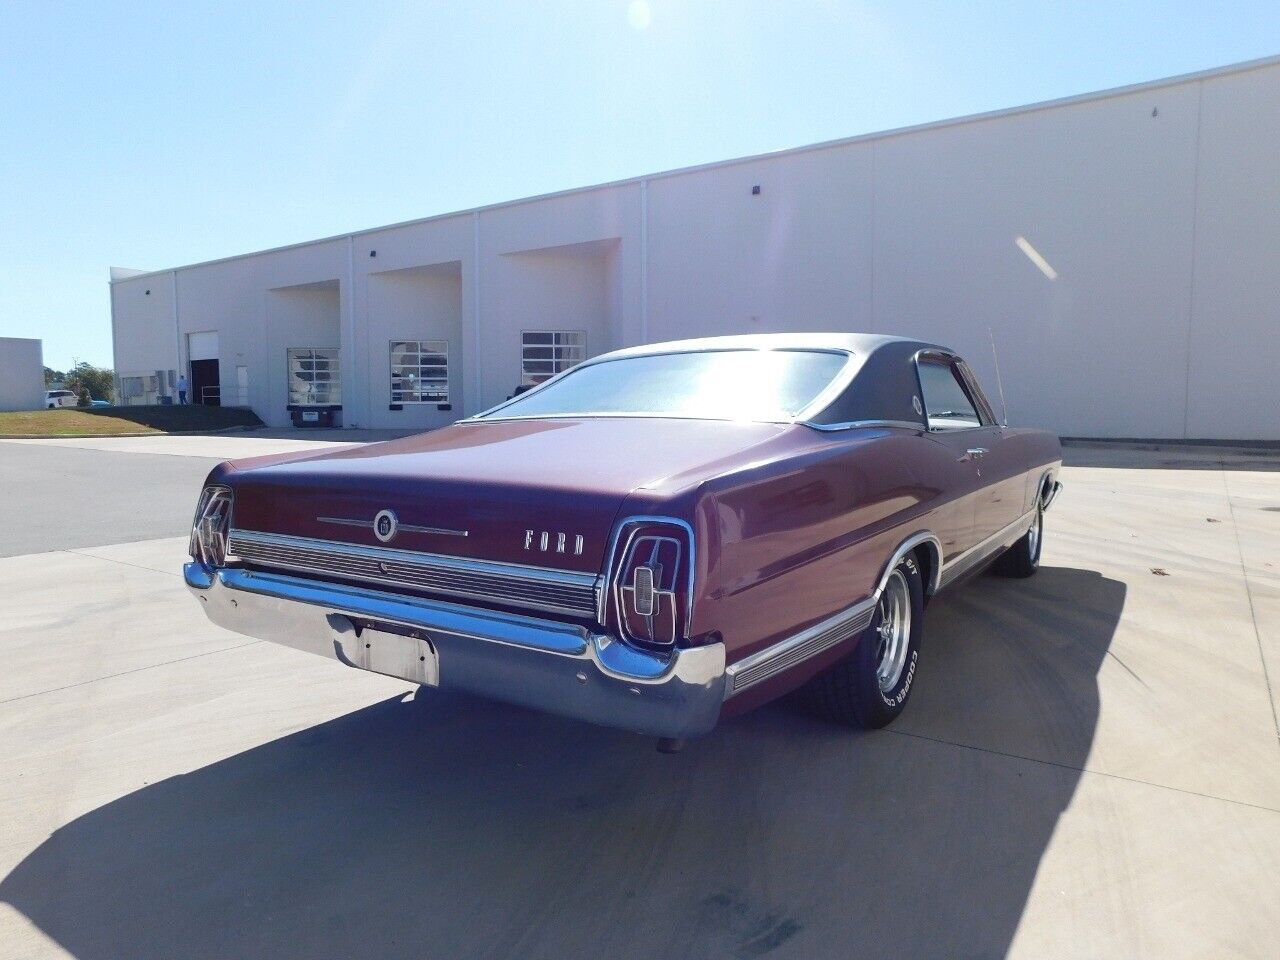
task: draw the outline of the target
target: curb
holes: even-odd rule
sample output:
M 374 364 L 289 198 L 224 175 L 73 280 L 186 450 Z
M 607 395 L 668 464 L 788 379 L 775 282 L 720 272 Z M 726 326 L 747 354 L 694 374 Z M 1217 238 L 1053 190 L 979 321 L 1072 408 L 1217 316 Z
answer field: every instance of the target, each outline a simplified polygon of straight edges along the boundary
M 1060 437 L 1062 447 L 1083 447 L 1144 450 L 1153 451 L 1172 451 L 1214 453 L 1246 453 L 1255 455 L 1274 456 L 1280 454 L 1280 441 L 1260 440 L 1224 440 L 1202 439 L 1196 440 L 1170 439 L 1108 438 Z

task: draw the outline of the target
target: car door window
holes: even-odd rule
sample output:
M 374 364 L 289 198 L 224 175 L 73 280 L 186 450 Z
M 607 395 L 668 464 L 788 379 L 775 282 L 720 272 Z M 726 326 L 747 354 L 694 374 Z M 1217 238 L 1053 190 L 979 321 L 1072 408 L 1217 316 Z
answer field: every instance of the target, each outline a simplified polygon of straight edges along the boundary
M 919 364 L 920 383 L 929 431 L 941 431 L 977 428 L 983 424 L 974 404 L 952 364 L 934 361 L 924 361 Z

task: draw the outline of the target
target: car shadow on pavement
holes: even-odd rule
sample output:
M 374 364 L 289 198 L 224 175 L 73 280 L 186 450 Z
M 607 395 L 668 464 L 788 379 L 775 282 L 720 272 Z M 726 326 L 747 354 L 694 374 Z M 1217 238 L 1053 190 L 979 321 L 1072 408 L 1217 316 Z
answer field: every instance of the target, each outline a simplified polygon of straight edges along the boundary
M 439 691 L 418 701 L 384 701 L 120 798 L 59 829 L 0 883 L 0 896 L 79 960 L 201 958 L 343 958 L 401 955 L 459 958 L 688 957 L 1000 957 L 1007 952 L 1046 846 L 1081 777 L 1098 718 L 1097 674 L 1124 606 L 1125 585 L 1088 570 L 1046 567 L 1029 582 L 982 578 L 929 607 L 926 657 L 902 729 L 863 734 L 817 722 L 784 702 L 729 722 L 675 756 L 659 755 L 645 739 Z

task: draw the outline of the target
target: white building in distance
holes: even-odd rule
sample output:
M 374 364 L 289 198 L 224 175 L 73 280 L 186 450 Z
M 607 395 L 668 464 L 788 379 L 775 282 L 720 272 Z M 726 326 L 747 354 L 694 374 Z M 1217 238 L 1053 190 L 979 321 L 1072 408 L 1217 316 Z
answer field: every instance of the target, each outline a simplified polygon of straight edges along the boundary
M 43 370 L 42 340 L 36 339 L 0 337 L 0 411 L 44 410 L 46 389 Z
M 939 342 L 962 352 L 996 396 L 992 339 L 997 346 L 1010 423 L 1042 426 L 1072 437 L 1278 440 L 1280 427 L 1280 57 L 1131 87 L 583 188 L 156 272 L 112 270 L 111 295 L 115 358 L 122 402 L 151 402 L 175 391 L 177 371 L 188 373 L 194 399 L 250 406 L 271 426 L 299 417 L 353 427 L 426 429 L 481 411 L 527 383 L 583 358 L 625 345 L 696 336 L 763 331 L 857 331 L 897 333 Z

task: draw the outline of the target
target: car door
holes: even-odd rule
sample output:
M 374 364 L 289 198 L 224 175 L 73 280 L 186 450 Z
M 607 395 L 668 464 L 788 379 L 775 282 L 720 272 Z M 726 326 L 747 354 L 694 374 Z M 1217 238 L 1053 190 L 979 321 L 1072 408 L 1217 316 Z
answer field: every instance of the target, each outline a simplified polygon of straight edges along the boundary
M 982 418 L 975 403 L 968 393 L 953 356 L 943 353 L 926 352 L 917 357 L 917 369 L 929 440 L 945 449 L 959 469 L 956 476 L 960 485 L 954 492 L 950 507 L 940 511 L 934 526 L 942 543 L 944 562 L 969 550 L 981 538 L 975 525 L 978 501 L 984 490 L 978 461 L 985 451 Z
M 976 406 L 983 426 L 973 433 L 974 449 L 984 451 L 976 455 L 979 472 L 983 488 L 977 498 L 975 513 L 975 531 L 979 541 L 1000 531 L 1017 520 L 1023 513 L 1026 487 L 1024 458 L 1007 435 L 1007 430 L 997 419 L 975 375 L 963 360 L 957 360 L 956 368 Z

